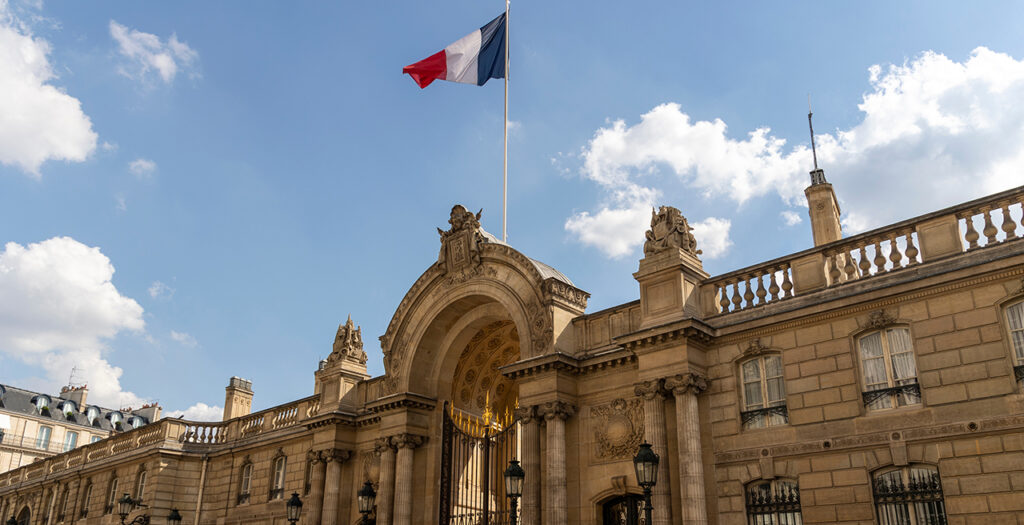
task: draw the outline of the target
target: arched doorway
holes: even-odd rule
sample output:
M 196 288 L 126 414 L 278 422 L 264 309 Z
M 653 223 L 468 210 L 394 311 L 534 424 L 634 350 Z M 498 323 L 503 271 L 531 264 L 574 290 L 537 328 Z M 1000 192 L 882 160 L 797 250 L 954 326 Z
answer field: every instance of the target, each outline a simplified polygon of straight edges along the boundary
M 644 500 L 642 496 L 638 495 L 625 495 L 613 499 L 607 502 L 603 506 L 603 525 L 647 525 L 644 513 Z
M 25 506 L 22 510 L 18 515 L 16 520 L 18 525 L 30 525 L 31 517 L 31 513 L 29 507 Z

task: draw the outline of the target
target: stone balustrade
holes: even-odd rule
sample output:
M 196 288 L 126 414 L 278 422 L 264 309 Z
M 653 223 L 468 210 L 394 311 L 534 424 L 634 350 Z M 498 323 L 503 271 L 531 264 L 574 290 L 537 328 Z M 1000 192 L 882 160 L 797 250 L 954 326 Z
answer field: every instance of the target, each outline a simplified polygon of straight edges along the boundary
M 701 310 L 706 318 L 748 310 L 776 302 L 853 282 L 888 274 L 919 265 L 1017 240 L 1024 236 L 1024 219 L 1022 213 L 1024 190 L 1022 186 L 980 199 L 964 203 L 790 255 L 707 279 L 701 285 Z
M 127 454 L 149 447 L 212 448 L 233 444 L 260 434 L 299 426 L 305 419 L 319 412 L 319 396 L 315 395 L 225 422 L 198 422 L 167 418 L 72 450 L 5 473 L 0 474 L 0 488 L 35 480 L 43 476 L 57 473 L 115 456 Z

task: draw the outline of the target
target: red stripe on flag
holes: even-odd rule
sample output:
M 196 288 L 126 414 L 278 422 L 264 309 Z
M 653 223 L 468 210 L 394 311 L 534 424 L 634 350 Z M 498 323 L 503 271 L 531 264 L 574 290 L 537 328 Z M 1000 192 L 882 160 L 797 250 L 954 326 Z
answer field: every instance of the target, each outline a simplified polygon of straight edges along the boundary
M 446 62 L 446 55 L 444 50 L 443 50 L 425 59 L 403 68 L 403 74 L 409 74 L 413 79 L 421 88 L 425 88 L 436 79 L 444 79 L 447 73 Z

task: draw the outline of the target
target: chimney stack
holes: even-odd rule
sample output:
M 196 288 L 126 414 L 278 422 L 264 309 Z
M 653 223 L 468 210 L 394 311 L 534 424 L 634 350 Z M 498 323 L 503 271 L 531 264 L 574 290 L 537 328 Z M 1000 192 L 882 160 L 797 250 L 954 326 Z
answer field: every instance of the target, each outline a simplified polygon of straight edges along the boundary
M 247 415 L 251 412 L 251 403 L 254 394 L 251 381 L 234 376 L 230 378 L 229 384 L 226 388 L 226 396 L 223 417 L 224 421 Z
M 74 402 L 80 412 L 84 412 L 86 404 L 86 401 L 88 392 L 87 385 L 83 385 L 78 387 L 70 386 L 61 387 L 60 397 L 67 400 Z

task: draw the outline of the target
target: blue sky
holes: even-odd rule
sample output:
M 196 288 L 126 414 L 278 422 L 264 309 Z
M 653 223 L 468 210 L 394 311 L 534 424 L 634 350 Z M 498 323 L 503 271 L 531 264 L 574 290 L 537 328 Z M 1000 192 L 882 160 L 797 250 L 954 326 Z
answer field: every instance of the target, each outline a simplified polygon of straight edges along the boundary
M 111 406 L 152 400 L 195 417 L 216 416 L 229 375 L 253 379 L 258 409 L 310 394 L 317 361 L 329 353 L 335 330 L 349 313 L 362 328 L 373 375 L 383 373 L 378 339 L 409 285 L 437 258 L 438 234 L 455 202 L 483 211 L 484 228 L 501 232 L 502 84 L 493 80 L 483 87 L 437 82 L 422 91 L 400 71 L 490 20 L 504 8 L 502 2 L 224 3 L 0 2 L 0 244 L 0 382 L 56 392 L 75 365 L 97 399 Z M 820 159 L 842 202 L 848 234 L 1024 183 L 1024 111 L 1016 107 L 1024 93 L 1024 42 L 1019 37 L 1024 5 L 1017 3 L 889 2 L 593 2 L 581 3 L 518 1 L 511 8 L 509 240 L 514 247 L 563 271 L 592 296 L 591 311 L 637 298 L 634 272 L 651 204 L 674 204 L 697 225 L 706 270 L 714 275 L 811 246 L 802 192 L 810 165 L 806 119 L 808 93 L 813 101 Z

